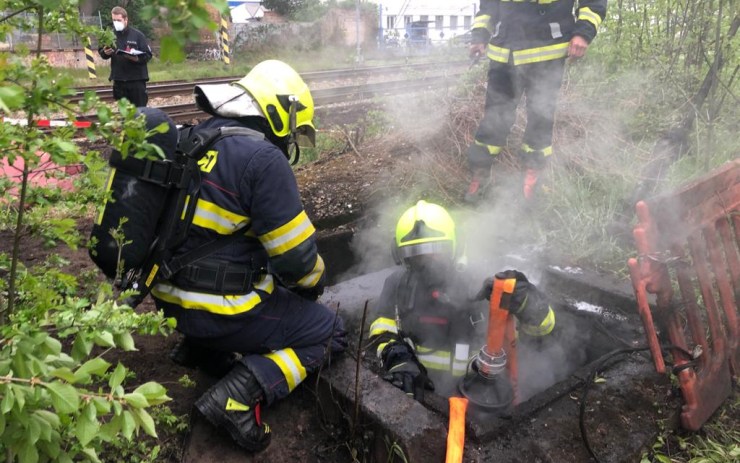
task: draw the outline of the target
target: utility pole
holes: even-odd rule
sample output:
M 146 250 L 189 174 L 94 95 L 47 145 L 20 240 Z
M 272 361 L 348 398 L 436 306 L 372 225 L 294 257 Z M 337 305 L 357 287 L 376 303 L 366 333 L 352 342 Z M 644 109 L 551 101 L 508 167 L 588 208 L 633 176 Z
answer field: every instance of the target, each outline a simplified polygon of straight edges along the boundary
M 360 26 L 360 21 L 361 17 L 360 12 L 360 0 L 356 0 L 356 55 L 355 60 L 357 65 L 362 61 L 361 54 L 361 49 Z

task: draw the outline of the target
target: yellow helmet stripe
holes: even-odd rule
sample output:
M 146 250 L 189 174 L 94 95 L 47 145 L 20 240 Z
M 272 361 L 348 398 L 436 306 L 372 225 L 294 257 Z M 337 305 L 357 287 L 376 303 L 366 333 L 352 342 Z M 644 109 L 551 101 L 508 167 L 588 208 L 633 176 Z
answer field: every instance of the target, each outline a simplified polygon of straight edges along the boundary
M 265 357 L 275 362 L 280 369 L 286 379 L 289 391 L 291 391 L 306 378 L 307 374 L 305 369 L 292 348 L 288 348 L 266 354 Z
M 283 254 L 303 242 L 316 232 L 305 211 L 302 211 L 286 224 L 272 231 L 258 237 L 267 251 L 270 257 Z

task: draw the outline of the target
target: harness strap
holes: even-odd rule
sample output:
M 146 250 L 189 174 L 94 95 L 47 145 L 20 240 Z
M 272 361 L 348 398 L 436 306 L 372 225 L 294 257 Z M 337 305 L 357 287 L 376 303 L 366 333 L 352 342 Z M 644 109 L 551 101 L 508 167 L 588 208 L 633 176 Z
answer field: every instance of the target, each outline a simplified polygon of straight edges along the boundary
M 255 278 L 267 272 L 266 266 L 253 266 L 247 267 L 230 263 L 215 263 L 201 262 L 184 266 L 170 281 L 182 289 L 210 292 L 218 294 L 244 294 L 250 291 Z
M 131 157 L 124 160 L 114 154 L 111 158 L 110 164 L 119 171 L 135 177 L 140 180 L 162 186 L 166 188 L 184 188 L 190 177 L 186 173 L 186 167 L 179 163 L 171 160 L 155 160 L 139 159 Z

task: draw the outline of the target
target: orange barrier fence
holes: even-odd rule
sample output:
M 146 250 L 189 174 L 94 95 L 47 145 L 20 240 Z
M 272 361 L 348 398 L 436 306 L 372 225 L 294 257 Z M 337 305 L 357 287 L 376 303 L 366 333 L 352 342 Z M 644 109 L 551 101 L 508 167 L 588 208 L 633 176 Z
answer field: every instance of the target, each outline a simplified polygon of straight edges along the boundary
M 670 345 L 676 373 L 685 403 L 681 415 L 682 426 L 697 431 L 732 391 L 731 377 L 740 373 L 740 330 L 737 305 L 740 300 L 740 159 L 728 163 L 673 194 L 638 202 L 636 208 L 639 221 L 633 232 L 639 256 L 628 261 L 633 287 L 656 370 L 661 373 L 665 372 L 665 363 L 660 345 Z M 651 308 L 650 294 L 655 296 Z

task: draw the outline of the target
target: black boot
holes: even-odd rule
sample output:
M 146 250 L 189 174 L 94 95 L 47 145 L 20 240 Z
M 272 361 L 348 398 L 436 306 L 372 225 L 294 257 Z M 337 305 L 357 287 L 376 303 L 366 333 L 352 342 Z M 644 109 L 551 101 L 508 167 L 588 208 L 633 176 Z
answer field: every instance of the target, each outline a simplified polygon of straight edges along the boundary
M 170 359 L 177 364 L 189 368 L 199 368 L 207 374 L 216 377 L 222 377 L 232 369 L 236 360 L 236 355 L 233 353 L 214 350 L 193 342 L 190 338 L 184 337 L 175 346 L 169 354 Z
M 251 452 L 257 452 L 266 448 L 270 444 L 271 434 L 269 426 L 261 421 L 261 404 L 264 400 L 264 392 L 253 375 L 244 365 L 239 363 L 223 378 L 202 395 L 195 403 L 196 408 L 212 425 L 226 430 L 238 445 Z

